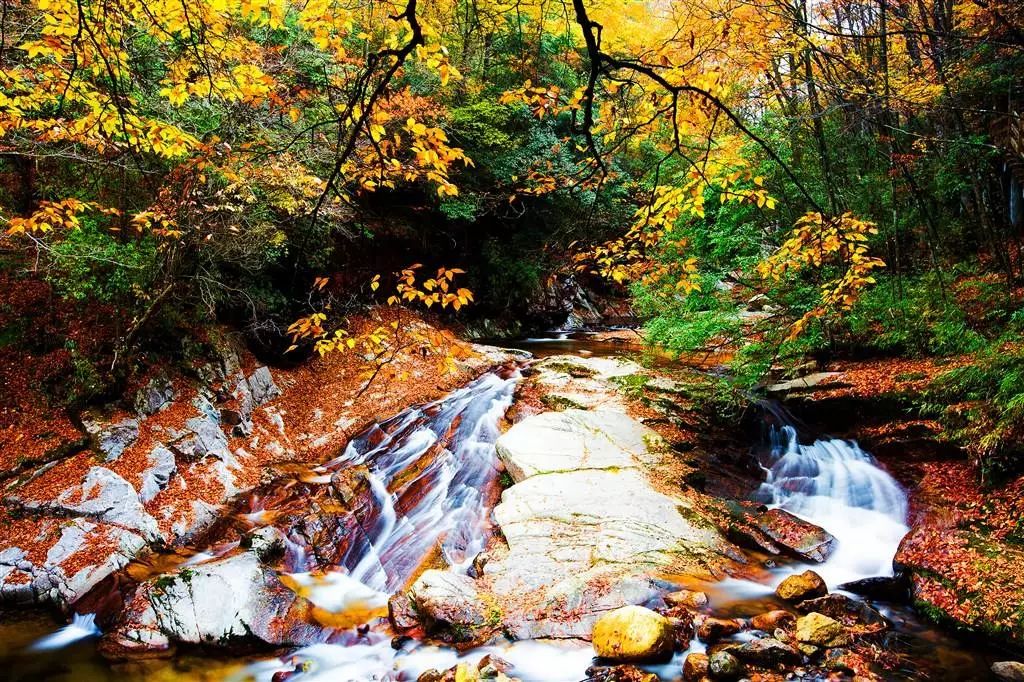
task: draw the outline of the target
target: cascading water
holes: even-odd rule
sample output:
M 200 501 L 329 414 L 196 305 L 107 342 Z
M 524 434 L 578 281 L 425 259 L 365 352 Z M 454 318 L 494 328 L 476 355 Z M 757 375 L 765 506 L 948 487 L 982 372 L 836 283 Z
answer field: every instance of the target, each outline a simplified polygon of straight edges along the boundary
M 800 444 L 796 430 L 791 426 L 784 426 L 779 430 L 773 430 L 768 461 L 765 466 L 766 480 L 759 491 L 760 498 L 826 530 L 837 539 L 837 548 L 825 564 L 815 569 L 832 585 L 868 577 L 893 575 L 892 561 L 901 540 L 907 532 L 908 501 L 906 493 L 899 484 L 854 442 L 837 439 L 817 440 L 811 445 Z

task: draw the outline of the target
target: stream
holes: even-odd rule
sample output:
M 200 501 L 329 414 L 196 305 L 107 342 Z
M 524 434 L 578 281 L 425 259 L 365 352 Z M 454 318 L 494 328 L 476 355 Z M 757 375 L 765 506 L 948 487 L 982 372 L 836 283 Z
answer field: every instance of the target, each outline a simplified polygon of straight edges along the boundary
M 490 513 L 500 494 L 498 462 L 494 446 L 521 374 L 514 368 L 487 374 L 436 402 L 409 409 L 362 432 L 337 458 L 280 481 L 270 492 L 251 493 L 242 500 L 234 520 L 241 532 L 270 524 L 287 530 L 286 550 L 274 569 L 315 605 L 332 612 L 352 611 L 378 617 L 390 594 L 406 587 L 424 567 L 444 567 L 463 574 L 492 534 Z M 590 645 L 525 641 L 464 651 L 407 641 L 396 648 L 386 618 L 374 617 L 368 631 L 341 626 L 322 643 L 268 657 L 228 657 L 186 651 L 173 659 L 108 666 L 95 652 L 96 630 L 89 616 L 76 616 L 76 622 L 56 631 L 47 614 L 33 613 L 6 619 L 0 626 L 0 656 L 12 680 L 256 679 L 269 681 L 286 672 L 289 680 L 413 680 L 427 668 L 443 669 L 495 653 L 514 665 L 509 674 L 529 682 L 579 682 L 593 659 Z M 833 590 L 847 581 L 892 574 L 892 557 L 907 528 L 908 502 L 906 491 L 854 442 L 830 439 L 801 444 L 794 428 L 784 425 L 758 453 L 766 480 L 751 496 L 769 506 L 781 508 L 824 528 L 837 538 L 838 548 L 825 564 L 812 566 Z M 926 626 L 905 606 L 873 603 L 894 624 L 891 636 L 919 660 L 896 675 L 902 679 L 985 680 L 990 657 Z M 730 579 L 698 586 L 709 594 L 716 614 L 745 618 L 779 606 L 772 592 L 780 580 L 809 567 L 795 561 L 773 568 L 765 582 Z M 336 527 L 317 527 L 308 509 L 338 479 L 354 472 L 367 480 L 373 497 L 372 511 Z M 624 349 L 586 338 L 552 337 L 518 343 L 539 356 L 564 353 L 621 355 Z M 685 654 L 704 650 L 704 644 L 697 640 L 667 664 L 648 667 L 663 680 L 678 680 Z M 237 551 L 237 541 L 197 548 L 187 562 L 197 564 Z

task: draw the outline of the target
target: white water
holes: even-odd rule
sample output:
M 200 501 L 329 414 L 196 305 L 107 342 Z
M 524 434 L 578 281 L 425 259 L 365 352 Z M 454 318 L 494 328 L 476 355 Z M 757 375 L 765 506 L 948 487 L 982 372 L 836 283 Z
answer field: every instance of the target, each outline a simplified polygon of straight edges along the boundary
M 100 631 L 95 624 L 95 614 L 86 614 L 82 615 L 75 613 L 72 617 L 72 622 L 55 632 L 45 636 L 38 640 L 28 648 L 32 651 L 47 651 L 62 648 L 81 640 L 101 635 Z
M 879 467 L 872 456 L 859 448 L 855 442 L 836 439 L 816 441 L 809 445 L 799 444 L 795 429 L 787 425 L 779 432 L 773 432 L 770 460 L 766 468 L 766 480 L 758 492 L 772 504 L 825 529 L 836 538 L 837 548 L 825 563 L 814 568 L 830 586 L 867 577 L 892 576 L 892 561 L 900 542 L 909 529 L 907 525 L 908 503 L 906 492 L 889 474 Z

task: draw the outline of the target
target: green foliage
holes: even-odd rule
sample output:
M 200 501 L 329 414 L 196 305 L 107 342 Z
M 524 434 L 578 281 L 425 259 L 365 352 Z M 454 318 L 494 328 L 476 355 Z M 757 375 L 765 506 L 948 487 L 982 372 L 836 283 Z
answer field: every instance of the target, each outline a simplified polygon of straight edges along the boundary
M 75 300 L 122 304 L 130 303 L 151 286 L 156 272 L 156 240 L 147 236 L 122 240 L 97 228 L 95 222 L 84 220 L 81 229 L 68 232 L 52 246 L 48 278 L 59 293 Z

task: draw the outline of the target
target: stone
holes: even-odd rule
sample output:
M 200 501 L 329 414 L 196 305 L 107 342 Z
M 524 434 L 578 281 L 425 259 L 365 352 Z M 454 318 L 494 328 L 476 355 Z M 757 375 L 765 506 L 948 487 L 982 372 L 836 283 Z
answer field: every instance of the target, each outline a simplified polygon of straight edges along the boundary
M 269 368 L 265 366 L 261 366 L 247 377 L 247 382 L 253 403 L 257 407 L 281 395 L 281 391 L 275 383 Z
M 615 666 L 592 666 L 586 670 L 586 677 L 582 682 L 659 682 L 658 676 L 652 673 L 647 672 L 633 665 L 619 665 Z
M 698 623 L 697 632 L 697 637 L 702 641 L 706 643 L 713 643 L 730 636 L 734 635 L 742 630 L 742 625 L 739 621 L 732 619 L 723 619 L 708 617 Z
M 474 630 L 481 628 L 487 624 L 489 614 L 487 606 L 481 597 L 473 580 L 467 576 L 435 569 L 431 569 L 424 572 L 410 588 L 409 597 L 414 605 L 417 613 L 429 631 L 435 634 L 445 635 L 456 641 L 468 641 L 474 638 Z
M 683 663 L 683 669 L 682 673 L 684 682 L 698 682 L 708 676 L 709 670 L 709 657 L 703 653 L 689 653 Z
M 228 442 L 219 422 L 219 414 L 214 417 L 206 414 L 186 420 L 187 430 L 183 435 L 170 446 L 184 457 L 194 460 L 198 460 L 208 456 L 223 457 L 227 454 Z
M 27 503 L 28 507 L 58 511 L 83 516 L 96 521 L 136 531 L 149 541 L 157 541 L 160 537 L 156 521 L 145 510 L 134 487 L 123 478 L 111 470 L 104 467 L 94 466 L 88 470 L 81 485 L 70 488 L 61 493 L 54 502 L 38 503 Z
M 730 649 L 730 652 L 743 662 L 762 667 L 772 667 L 782 664 L 796 664 L 801 662 L 802 658 L 800 652 L 789 645 L 775 638 L 757 638 Z
M 795 623 L 796 615 L 784 610 L 774 610 L 768 612 L 756 615 L 751 620 L 751 626 L 756 630 L 771 633 L 780 627 L 785 628 Z
M 493 654 L 487 654 L 477 663 L 477 668 L 481 679 L 493 679 L 499 677 L 499 675 L 510 672 L 513 667 L 511 663 Z
M 711 678 L 718 680 L 734 680 L 738 679 L 743 675 L 744 669 L 743 665 L 737 657 L 726 651 L 719 651 L 709 655 L 708 666 L 708 671 Z
M 109 462 L 116 461 L 130 445 L 139 438 L 139 420 L 130 418 L 117 423 L 108 425 L 100 429 L 96 434 L 97 447 L 103 453 L 104 461 Z
M 631 468 L 647 458 L 648 443 L 659 440 L 656 433 L 621 412 L 609 410 L 594 410 L 567 409 L 559 412 L 548 412 L 531 416 L 515 425 L 499 438 L 496 444 L 497 453 L 513 480 L 517 483 L 537 474 L 587 469 Z
M 785 393 L 816 388 L 827 380 L 841 375 L 841 372 L 818 372 L 787 381 L 773 384 L 766 387 L 766 390 L 770 393 Z
M 136 412 L 144 416 L 152 415 L 168 406 L 174 400 L 175 392 L 172 383 L 165 377 L 156 377 L 136 394 L 135 403 Z
M 630 662 L 663 660 L 671 657 L 674 646 L 674 633 L 670 622 L 664 617 L 649 609 L 633 605 L 616 609 L 602 616 L 595 622 L 592 637 L 593 646 L 598 657 L 613 661 Z
M 887 621 L 878 611 L 861 601 L 836 593 L 808 600 L 799 603 L 796 607 L 802 613 L 818 612 L 848 625 L 886 625 Z
M 828 648 L 846 646 L 852 643 L 852 638 L 841 623 L 820 613 L 813 612 L 797 619 L 795 634 L 796 640 L 800 642 Z
M 866 578 L 841 584 L 838 589 L 853 593 L 874 600 L 897 602 L 905 602 L 909 595 L 909 587 L 905 576 L 899 575 L 891 577 L 876 577 Z
M 170 641 L 191 644 L 223 644 L 236 640 L 257 641 L 275 645 L 299 645 L 313 642 L 322 630 L 312 618 L 312 605 L 280 582 L 274 572 L 263 565 L 253 552 L 242 552 L 221 559 L 183 568 L 141 584 L 117 624 L 106 637 L 124 640 L 132 631 L 151 630 L 162 632 Z
M 754 521 L 755 525 L 776 545 L 797 558 L 818 563 L 824 562 L 834 550 L 836 542 L 835 538 L 821 527 L 805 521 L 782 509 L 771 509 L 757 516 Z
M 696 609 L 705 607 L 710 603 L 706 593 L 698 591 L 685 590 L 675 591 L 664 596 L 664 601 L 670 606 L 682 606 Z
M 396 630 L 402 631 L 411 629 L 419 625 L 419 619 L 412 601 L 407 595 L 399 593 L 391 596 L 388 601 L 388 617 L 391 624 Z
M 141 473 L 142 483 L 139 494 L 142 503 L 146 503 L 152 500 L 162 490 L 167 487 L 171 478 L 177 470 L 174 453 L 163 446 L 156 446 L 148 456 L 149 467 Z
M 467 571 L 468 575 L 474 578 L 478 578 L 483 577 L 486 565 L 489 559 L 489 554 L 486 552 L 479 552 L 473 559 Z
M 287 539 L 284 533 L 279 529 L 273 526 L 265 526 L 254 530 L 244 535 L 241 541 L 241 545 L 256 555 L 262 563 L 268 563 L 274 559 L 283 555 L 286 549 Z
M 995 677 L 1004 682 L 1024 682 L 1024 663 L 1015 661 L 1003 661 L 992 663 L 991 670 Z
M 794 603 L 817 597 L 825 596 L 828 592 L 827 587 L 822 577 L 810 569 L 802 573 L 790 576 L 783 580 L 776 589 L 775 594 L 783 600 Z

